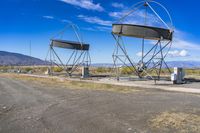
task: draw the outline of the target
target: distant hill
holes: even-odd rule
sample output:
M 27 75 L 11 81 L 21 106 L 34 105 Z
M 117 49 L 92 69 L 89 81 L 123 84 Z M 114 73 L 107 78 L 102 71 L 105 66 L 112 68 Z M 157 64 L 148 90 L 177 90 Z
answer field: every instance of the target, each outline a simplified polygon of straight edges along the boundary
M 175 67 L 190 68 L 200 68 L 200 61 L 169 61 L 171 62 L 167 62 L 167 63 L 170 68 Z
M 38 65 L 46 65 L 46 62 L 40 59 L 36 58 L 21 54 L 8 52 L 2 51 L 0 51 L 0 66 L 12 65 L 15 66 L 21 66 Z M 200 68 L 200 61 L 171 61 L 167 63 L 170 68 L 176 67 L 191 68 Z M 97 67 L 113 67 L 113 63 L 94 63 L 90 66 Z
M 189 68 L 200 68 L 200 61 L 171 61 L 167 62 L 167 63 L 170 68 L 176 67 Z M 113 64 L 111 63 L 96 63 L 91 65 L 94 67 L 113 67 Z M 120 64 L 120 66 L 122 65 L 124 64 Z
M 2 51 L 0 51 L 0 65 L 3 66 L 10 65 L 21 66 L 19 65 L 23 66 L 36 65 L 44 65 L 46 64 L 45 61 L 44 61 L 40 59 L 36 58 L 21 54 L 8 52 Z

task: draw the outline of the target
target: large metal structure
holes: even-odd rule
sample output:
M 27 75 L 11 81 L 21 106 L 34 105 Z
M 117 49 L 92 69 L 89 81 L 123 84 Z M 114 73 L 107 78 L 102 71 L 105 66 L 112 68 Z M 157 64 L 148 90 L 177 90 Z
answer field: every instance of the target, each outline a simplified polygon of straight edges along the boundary
M 160 80 L 161 72 L 163 67 L 167 68 L 168 72 L 171 73 L 171 72 L 166 63 L 165 59 L 171 47 L 173 38 L 173 26 L 171 17 L 169 13 L 165 7 L 159 3 L 154 1 L 142 1 L 132 6 L 131 10 L 119 19 L 116 23 L 112 25 L 112 34 L 116 42 L 115 49 L 113 55 L 114 66 L 116 71 L 117 77 L 119 80 L 119 72 L 120 66 L 129 68 L 132 72 L 140 78 L 146 78 L 156 80 Z M 129 54 L 126 48 L 124 41 L 125 37 L 133 38 L 137 38 L 141 39 L 141 59 L 134 61 Z M 154 9 L 151 5 L 153 2 L 157 7 L 161 7 L 165 11 L 169 18 L 171 24 L 166 23 Z M 130 24 L 124 20 L 128 17 L 134 18 L 134 13 L 139 14 L 137 13 L 142 11 L 145 13 L 139 16 L 143 18 L 142 22 L 135 24 Z M 150 20 L 152 24 L 153 23 L 151 19 L 152 14 L 149 18 L 148 15 L 149 10 L 155 15 L 162 25 L 161 26 L 147 25 Z M 146 48 L 148 42 L 149 47 Z
M 50 73 L 52 74 L 54 73 L 53 68 L 55 66 L 61 69 L 62 70 L 66 71 L 68 76 L 72 76 L 73 73 L 81 67 L 88 68 L 91 62 L 91 59 L 89 53 L 89 49 L 90 45 L 83 42 L 79 33 L 79 29 L 76 25 L 72 24 L 69 24 L 60 32 L 53 37 L 50 41 L 50 46 L 49 50 L 47 54 L 47 57 L 50 57 L 49 61 L 50 63 Z M 76 38 L 76 41 L 69 41 L 63 38 L 64 33 L 68 30 L 69 30 L 71 29 L 74 34 Z M 56 48 L 62 49 L 66 50 L 66 55 L 68 52 L 69 57 L 67 57 L 67 59 L 63 61 L 56 51 Z

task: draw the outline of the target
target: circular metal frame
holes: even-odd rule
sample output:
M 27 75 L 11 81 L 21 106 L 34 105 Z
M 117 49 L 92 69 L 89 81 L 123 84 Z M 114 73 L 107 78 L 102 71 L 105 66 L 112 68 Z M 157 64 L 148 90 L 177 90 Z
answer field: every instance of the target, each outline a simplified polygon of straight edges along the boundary
M 112 29 L 112 34 L 123 36 L 127 36 L 132 37 L 141 38 L 153 40 L 172 40 L 172 34 L 173 34 L 170 30 L 156 27 L 144 26 L 139 25 L 125 24 L 113 24 Z
M 127 67 L 140 78 L 142 78 L 146 77 L 150 79 L 159 80 L 163 66 L 165 65 L 165 68 L 167 68 L 168 72 L 171 73 L 171 71 L 167 65 L 168 64 L 164 61 L 171 47 L 173 38 L 173 24 L 171 16 L 166 8 L 161 4 L 157 2 L 148 0 L 150 1 L 143 1 L 139 2 L 132 6 L 130 11 L 118 20 L 117 23 L 113 24 L 112 33 L 113 36 L 116 41 L 116 46 L 113 55 L 114 66 L 116 71 L 117 79 L 119 79 L 119 62 L 123 64 L 123 67 Z M 132 14 L 136 11 L 140 9 L 141 7 L 145 7 L 147 12 L 147 8 L 151 8 L 150 9 L 154 14 L 163 24 L 166 28 L 162 28 L 160 27 L 143 25 L 129 24 L 124 24 L 123 21 L 125 18 Z M 134 62 L 129 55 L 125 47 L 125 45 L 123 39 L 124 37 L 141 38 L 142 40 L 142 51 L 141 60 L 138 61 L 140 62 Z M 167 14 L 171 23 L 171 25 L 169 25 L 165 22 L 163 20 L 159 15 L 153 8 L 149 3 L 154 3 L 163 9 Z M 145 46 L 145 41 L 146 39 L 151 40 L 156 40 L 156 42 L 146 53 L 144 52 Z M 156 74 L 152 75 L 152 71 L 155 71 Z M 146 23 L 146 16 L 145 17 L 144 15 L 145 25 Z M 167 50 L 166 54 L 164 51 Z M 147 15 L 147 13 L 145 13 L 145 15 Z
M 79 66 L 80 67 L 90 68 L 89 67 L 91 63 L 91 60 L 89 52 L 89 49 L 90 45 L 83 42 L 79 33 L 79 28 L 75 25 L 70 23 L 69 25 L 68 25 L 61 31 L 57 34 L 51 39 L 49 40 L 51 41 L 49 50 L 47 54 L 46 61 L 48 56 L 51 58 L 49 59 L 50 65 L 50 73 L 53 74 L 53 67 L 56 67 L 54 66 L 61 68 L 61 69 L 66 71 L 68 76 L 72 76 L 73 73 L 78 70 Z M 63 34 L 69 29 L 67 28 L 72 28 L 73 31 L 76 36 L 77 41 L 70 41 L 63 39 Z M 63 62 L 65 61 L 62 61 L 58 53 L 57 53 L 55 48 L 59 48 L 67 50 L 72 54 L 66 59 L 66 63 Z

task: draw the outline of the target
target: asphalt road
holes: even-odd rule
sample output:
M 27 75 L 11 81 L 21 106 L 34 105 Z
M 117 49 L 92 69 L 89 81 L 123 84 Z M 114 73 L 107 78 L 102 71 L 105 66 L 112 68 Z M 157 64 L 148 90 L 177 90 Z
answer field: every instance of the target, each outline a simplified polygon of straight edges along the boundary
M 158 132 L 163 132 L 161 131 L 152 129 L 147 122 L 157 114 L 167 111 L 172 111 L 194 113 L 194 110 L 200 110 L 200 96 L 198 95 L 182 93 L 161 91 L 159 90 L 145 90 L 125 94 L 121 93 L 104 91 L 86 90 L 79 90 L 63 88 L 55 88 L 42 86 L 25 81 L 21 81 L 14 79 L 0 78 L 0 132 L 3 133 L 66 133 L 126 133 L 141 132 L 145 133 Z

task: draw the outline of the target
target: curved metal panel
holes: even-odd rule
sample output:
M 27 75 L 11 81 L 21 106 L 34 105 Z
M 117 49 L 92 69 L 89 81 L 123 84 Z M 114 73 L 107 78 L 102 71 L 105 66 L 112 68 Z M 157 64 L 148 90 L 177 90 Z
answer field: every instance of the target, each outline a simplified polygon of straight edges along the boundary
M 52 42 L 51 41 L 51 46 L 56 47 L 68 49 L 83 50 L 87 51 L 88 49 L 89 51 L 89 44 L 82 44 L 78 42 L 69 41 L 63 40 L 51 40 Z
M 172 40 L 172 36 L 173 32 L 172 32 L 168 29 L 154 27 L 138 25 L 124 24 L 113 24 L 112 29 L 112 33 L 117 35 L 133 37 L 149 39 L 154 40 L 158 40 L 162 39 L 167 40 Z

